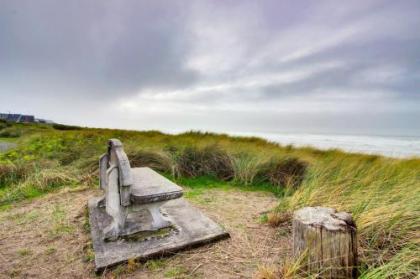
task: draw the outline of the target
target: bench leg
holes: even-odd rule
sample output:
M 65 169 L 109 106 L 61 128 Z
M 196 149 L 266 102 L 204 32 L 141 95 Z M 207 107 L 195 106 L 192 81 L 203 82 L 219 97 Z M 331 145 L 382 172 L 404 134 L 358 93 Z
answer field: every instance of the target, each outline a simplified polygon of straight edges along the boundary
M 167 227 L 171 226 L 171 222 L 165 218 L 162 214 L 160 210 L 160 206 L 164 203 L 157 202 L 159 203 L 155 203 L 149 204 L 148 203 L 147 208 L 150 213 L 152 217 L 152 229 L 155 230 L 161 229 Z

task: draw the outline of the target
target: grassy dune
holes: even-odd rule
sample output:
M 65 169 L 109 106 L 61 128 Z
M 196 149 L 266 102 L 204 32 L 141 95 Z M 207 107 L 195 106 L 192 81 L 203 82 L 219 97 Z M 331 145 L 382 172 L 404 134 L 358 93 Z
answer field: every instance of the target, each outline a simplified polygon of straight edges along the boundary
M 60 187 L 78 187 L 82 186 L 97 187 L 97 159 L 105 150 L 106 141 L 110 138 L 119 138 L 124 145 L 133 166 L 149 166 L 185 185 L 192 187 L 236 187 L 246 190 L 261 190 L 274 192 L 279 198 L 278 214 L 289 213 L 299 207 L 310 205 L 330 206 L 351 212 L 355 218 L 359 230 L 360 272 L 362 278 L 414 278 L 420 271 L 419 227 L 420 221 L 420 159 L 394 159 L 377 156 L 344 153 L 336 150 L 324 151 L 308 148 L 294 148 L 290 146 L 282 146 L 257 138 L 230 137 L 226 135 L 192 132 L 175 135 L 167 135 L 157 131 L 142 132 L 102 129 L 82 129 L 77 127 L 0 123 L 0 140 L 17 143 L 17 147 L 0 154 L 0 205 L 4 210 L 22 200 L 33 198 Z

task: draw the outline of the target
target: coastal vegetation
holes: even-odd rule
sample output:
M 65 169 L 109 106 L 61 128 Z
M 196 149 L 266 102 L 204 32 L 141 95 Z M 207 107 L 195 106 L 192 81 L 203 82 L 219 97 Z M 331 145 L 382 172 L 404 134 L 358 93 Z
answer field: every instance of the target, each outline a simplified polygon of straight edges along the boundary
M 86 128 L 62 125 L 30 124 L 0 122 L 0 142 L 14 143 L 15 147 L 0 153 L 0 210 L 8 210 L 22 201 L 32 199 L 61 188 L 96 187 L 98 180 L 98 157 L 104 152 L 108 138 L 117 138 L 121 140 L 133 166 L 148 166 L 192 189 L 189 195 L 204 188 L 233 188 L 248 191 L 266 191 L 274 193 L 278 198 L 278 204 L 263 220 L 273 225 L 288 226 L 292 211 L 304 206 L 325 206 L 352 213 L 359 231 L 360 278 L 413 278 L 418 275 L 420 268 L 420 254 L 418 233 L 420 221 L 420 158 L 396 159 L 373 155 L 352 154 L 334 150 L 323 151 L 311 148 L 295 148 L 291 146 L 284 146 L 255 137 L 233 137 L 223 134 L 206 133 L 193 131 L 175 135 L 164 134 L 158 131 L 134 131 Z M 271 271 L 293 277 L 299 276 L 299 268 L 292 262 Z

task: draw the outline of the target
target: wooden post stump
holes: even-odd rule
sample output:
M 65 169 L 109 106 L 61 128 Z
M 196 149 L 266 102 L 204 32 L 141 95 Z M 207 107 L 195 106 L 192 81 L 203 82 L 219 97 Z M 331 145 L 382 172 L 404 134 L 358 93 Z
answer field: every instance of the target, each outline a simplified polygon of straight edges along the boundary
M 293 218 L 293 253 L 296 258 L 305 257 L 302 263 L 308 272 L 318 274 L 323 278 L 357 278 L 357 250 L 356 227 L 350 214 L 345 212 L 337 212 L 333 208 L 315 207 L 305 207 L 295 212 Z

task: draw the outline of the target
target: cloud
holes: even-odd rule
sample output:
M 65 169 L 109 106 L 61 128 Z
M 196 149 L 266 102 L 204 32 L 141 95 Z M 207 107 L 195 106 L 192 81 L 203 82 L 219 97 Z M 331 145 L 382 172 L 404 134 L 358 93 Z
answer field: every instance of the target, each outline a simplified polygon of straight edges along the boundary
M 0 16 L 4 22 L 1 26 L 0 59 L 2 63 L 0 70 L 3 83 L 18 82 L 29 83 L 27 91 L 54 91 L 54 94 L 63 95 L 70 94 L 94 97 L 108 97 L 131 94 L 144 86 L 171 87 L 179 87 L 193 82 L 197 76 L 194 72 L 186 68 L 183 62 L 189 50 L 183 30 L 185 24 L 182 7 L 164 2 L 155 1 L 150 5 L 133 1 L 126 3 L 111 1 L 75 1 L 63 3 L 43 0 L 39 2 L 27 1 L 18 2 L 14 1 L 2 2 Z
M 418 122 L 420 102 L 419 86 L 420 82 L 420 34 L 415 27 L 420 25 L 420 6 L 418 1 L 371 1 L 338 3 L 334 1 L 300 2 L 294 1 L 152 1 L 73 1 L 64 3 L 51 0 L 29 1 L 7 1 L 0 2 L 0 110 L 31 113 L 58 121 L 78 124 L 143 129 L 169 129 L 258 130 L 304 129 L 328 127 L 336 132 L 345 131 L 346 125 L 339 126 L 353 117 L 362 123 L 361 115 L 371 115 L 362 130 L 386 129 L 386 125 L 378 124 L 386 120 L 390 130 L 401 131 L 400 126 L 408 133 L 420 130 Z

